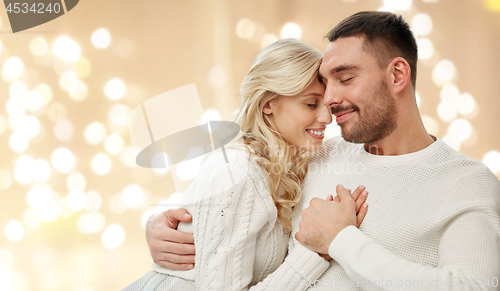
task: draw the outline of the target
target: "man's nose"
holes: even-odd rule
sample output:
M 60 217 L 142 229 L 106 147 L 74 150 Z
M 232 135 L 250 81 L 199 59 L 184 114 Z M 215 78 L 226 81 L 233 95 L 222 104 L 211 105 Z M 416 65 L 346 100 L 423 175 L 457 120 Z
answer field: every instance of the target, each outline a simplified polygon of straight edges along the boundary
M 331 108 L 337 105 L 339 105 L 343 103 L 343 98 L 341 93 L 339 89 L 335 86 L 330 83 L 329 82 L 326 86 L 325 94 L 323 104 L 329 108 Z

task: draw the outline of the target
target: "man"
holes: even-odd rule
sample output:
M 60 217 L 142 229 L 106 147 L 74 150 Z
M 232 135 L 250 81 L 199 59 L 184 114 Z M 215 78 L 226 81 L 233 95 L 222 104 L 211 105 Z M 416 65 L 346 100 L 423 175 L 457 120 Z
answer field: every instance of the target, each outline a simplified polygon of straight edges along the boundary
M 465 157 L 425 131 L 415 100 L 417 46 L 409 27 L 400 16 L 382 12 L 360 12 L 345 19 L 327 35 L 330 42 L 320 68 L 321 79 L 326 84 L 325 103 L 336 116 L 336 120 L 342 131 L 342 138 L 330 139 L 311 162 L 303 190 L 303 195 L 292 220 L 292 233 L 299 242 L 310 249 L 333 259 L 327 270 L 315 281 L 307 282 L 302 278 L 285 278 L 289 281 L 282 290 L 302 290 L 310 285 L 312 290 L 455 290 L 470 289 L 495 290 L 499 289 L 500 265 L 500 182 L 483 164 Z M 165 222 L 171 228 L 175 228 L 179 219 L 187 221 L 180 209 L 150 218 L 147 230 L 147 236 L 152 255 L 156 262 L 173 269 L 184 268 L 194 262 L 194 249 L 192 236 L 169 229 L 163 232 Z M 356 217 L 354 202 L 348 194 L 337 189 L 339 201 L 326 201 L 319 198 L 331 193 L 338 183 L 348 187 L 364 185 L 370 193 L 367 201 L 370 209 L 359 229 L 355 227 Z M 290 246 L 298 244 L 292 237 Z

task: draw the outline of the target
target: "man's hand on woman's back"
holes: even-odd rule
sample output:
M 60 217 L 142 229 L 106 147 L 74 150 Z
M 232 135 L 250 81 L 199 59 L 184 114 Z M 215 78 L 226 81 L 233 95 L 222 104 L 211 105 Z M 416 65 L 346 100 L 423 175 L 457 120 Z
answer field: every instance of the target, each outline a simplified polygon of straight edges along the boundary
M 148 220 L 146 226 L 146 238 L 151 255 L 155 263 L 168 269 L 175 270 L 188 270 L 194 268 L 195 256 L 194 238 L 192 234 L 179 231 L 176 229 L 180 221 L 185 222 L 191 222 L 192 218 L 185 208 L 179 208 L 177 209 L 171 209 L 164 212 L 152 215 Z

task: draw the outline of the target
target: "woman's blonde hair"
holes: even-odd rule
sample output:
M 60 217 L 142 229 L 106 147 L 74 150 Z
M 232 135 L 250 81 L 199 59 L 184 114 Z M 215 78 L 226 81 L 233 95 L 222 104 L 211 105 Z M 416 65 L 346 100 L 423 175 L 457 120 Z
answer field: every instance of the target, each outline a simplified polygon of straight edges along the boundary
M 259 164 L 267 175 L 267 180 L 271 194 L 278 211 L 278 219 L 287 233 L 291 230 L 291 215 L 301 196 L 301 183 L 307 172 L 308 159 L 312 156 L 302 149 L 293 150 L 284 137 L 279 132 L 277 127 L 267 115 L 263 113 L 263 108 L 266 103 L 282 96 L 293 96 L 299 94 L 316 78 L 322 58 L 322 54 L 312 47 L 300 41 L 293 39 L 283 39 L 269 45 L 260 52 L 240 87 L 241 103 L 236 122 L 240 125 L 245 145 L 251 148 L 251 157 L 256 159 Z

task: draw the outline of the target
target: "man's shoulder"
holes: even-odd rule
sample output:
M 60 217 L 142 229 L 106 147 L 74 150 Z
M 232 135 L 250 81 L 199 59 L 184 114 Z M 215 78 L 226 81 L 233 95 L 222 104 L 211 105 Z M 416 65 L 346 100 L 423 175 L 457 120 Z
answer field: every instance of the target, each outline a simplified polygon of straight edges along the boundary
M 449 168 L 450 172 L 455 172 L 452 170 L 457 170 L 465 174 L 482 173 L 495 176 L 488 167 L 483 163 L 479 161 L 472 159 L 452 148 L 444 142 L 442 148 L 433 155 L 428 158 L 427 163 L 434 164 L 438 164 L 445 168 Z

